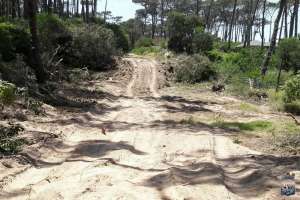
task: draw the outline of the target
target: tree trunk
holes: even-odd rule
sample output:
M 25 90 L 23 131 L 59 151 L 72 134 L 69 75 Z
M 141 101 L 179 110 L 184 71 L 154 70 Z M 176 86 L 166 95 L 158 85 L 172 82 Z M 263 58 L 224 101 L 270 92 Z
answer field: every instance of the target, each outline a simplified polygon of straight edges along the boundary
M 295 2 L 295 25 L 294 36 L 297 37 L 298 35 L 298 23 L 299 9 L 299 0 L 295 0 L 296 4 Z
M 26 14 L 28 18 L 31 36 L 31 46 L 32 46 L 31 50 L 30 63 L 32 68 L 34 69 L 38 84 L 46 83 L 45 82 L 47 78 L 47 75 L 42 65 L 39 49 L 39 44 L 37 32 L 37 23 L 36 19 L 37 5 L 37 0 L 25 0 L 25 2 L 27 10 Z
M 85 3 L 86 9 L 86 13 L 85 11 L 86 17 L 86 22 L 89 23 L 89 0 L 87 0 L 85 1 L 86 5 Z
M 288 36 L 288 7 L 287 2 L 284 9 L 284 16 L 285 22 L 284 20 L 285 24 L 284 28 L 285 27 L 284 31 L 285 29 L 285 38 L 289 37 Z
M 284 25 L 283 27 L 284 23 L 284 17 L 282 17 L 281 22 L 279 34 L 278 40 L 280 41 L 282 37 L 282 33 L 283 29 Z
M 196 15 L 199 16 L 200 14 L 200 8 L 201 0 L 196 0 Z
M 104 17 L 104 21 L 105 25 L 106 23 L 107 17 L 106 19 L 107 15 L 107 7 L 108 3 L 107 0 L 105 2 L 105 6 Z
M 232 29 L 235 17 L 236 10 L 237 4 L 237 0 L 235 0 L 234 3 L 233 13 L 232 16 L 229 30 L 229 34 L 228 47 L 230 50 L 231 46 L 232 33 Z
M 93 15 L 94 19 L 95 18 L 97 14 L 97 1 L 99 0 L 94 0 L 94 4 Z
M 164 5 L 165 7 L 164 2 L 166 0 L 161 0 L 161 31 L 160 36 L 161 38 L 166 36 L 165 32 L 164 31 L 164 18 L 165 16 Z
M 293 9 L 293 13 L 291 15 L 290 21 L 290 25 L 289 36 L 290 38 L 293 37 L 294 33 L 294 26 L 295 20 L 296 8 L 295 4 L 297 3 L 297 0 L 294 1 Z
M 279 69 L 277 79 L 276 88 L 276 92 L 280 91 L 279 90 L 279 88 L 281 76 L 283 64 L 283 60 L 282 59 L 279 67 Z
M 251 40 L 251 36 L 252 28 L 255 20 L 257 9 L 258 11 L 258 5 L 259 7 L 260 0 L 257 0 L 255 6 L 253 13 L 252 12 L 252 3 L 251 4 L 250 9 L 251 9 L 250 13 L 251 11 L 250 16 L 251 14 L 252 13 L 251 19 L 250 20 L 247 27 L 246 36 L 244 44 L 244 47 L 249 46 L 250 46 Z
M 284 8 L 284 7 L 286 4 L 287 0 L 280 0 L 280 4 L 278 14 L 274 23 L 274 27 L 273 34 L 271 40 L 270 46 L 262 64 L 261 68 L 261 72 L 263 76 L 265 76 L 268 69 L 268 67 L 270 60 L 275 48 L 276 44 L 277 35 L 279 26 L 279 24 Z
M 265 32 L 266 18 L 265 19 L 266 6 L 267 0 L 264 0 L 263 6 L 263 10 L 262 23 L 262 35 L 261 48 L 264 48 L 265 38 Z
M 208 14 L 207 14 L 205 23 L 205 27 L 208 31 L 210 29 L 210 25 L 209 21 L 210 21 L 211 10 L 213 6 L 214 2 L 214 0 L 211 0 L 210 3 L 208 10 Z

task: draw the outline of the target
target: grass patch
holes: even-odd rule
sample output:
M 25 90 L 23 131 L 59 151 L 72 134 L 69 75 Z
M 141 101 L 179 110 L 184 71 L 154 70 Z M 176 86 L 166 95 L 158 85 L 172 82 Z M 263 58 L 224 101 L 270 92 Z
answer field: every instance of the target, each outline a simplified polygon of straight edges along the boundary
M 243 111 L 252 112 L 259 112 L 259 108 L 258 110 L 257 106 L 247 103 L 241 103 L 239 106 L 239 110 Z
M 277 111 L 284 111 L 284 103 L 283 98 L 284 94 L 283 91 L 276 92 L 275 90 L 270 90 L 266 93 L 268 93 L 268 99 L 269 103 L 274 110 Z
M 268 90 L 269 102 L 270 104 L 273 109 L 277 111 L 283 111 L 291 113 L 296 115 L 300 115 L 300 100 L 296 100 L 289 102 L 284 102 L 284 91 L 281 91 L 275 92 L 275 90 L 270 90 L 269 92 Z
M 244 122 L 232 122 L 218 121 L 211 124 L 214 127 L 225 129 L 228 129 L 242 131 L 264 131 L 269 130 L 273 127 L 273 123 L 268 121 L 262 121 Z
M 150 46 L 152 47 L 141 47 L 135 48 L 132 50 L 132 54 L 133 53 L 137 55 L 156 55 L 160 53 L 161 51 L 160 47 L 154 46 Z

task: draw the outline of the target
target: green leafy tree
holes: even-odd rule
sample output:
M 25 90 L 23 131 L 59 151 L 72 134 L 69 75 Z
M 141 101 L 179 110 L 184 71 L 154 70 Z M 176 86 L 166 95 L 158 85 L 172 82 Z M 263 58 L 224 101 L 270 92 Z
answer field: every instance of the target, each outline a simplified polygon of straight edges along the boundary
M 199 17 L 193 15 L 191 16 L 187 16 L 181 13 L 175 12 L 173 12 L 169 14 L 168 19 L 168 23 L 169 39 L 168 48 L 174 51 L 179 53 L 182 52 L 193 53 L 193 39 L 195 31 L 196 28 L 202 26 L 202 23 Z
M 300 40 L 299 40 L 296 38 L 289 38 L 281 41 L 280 41 L 277 52 L 278 55 L 281 60 L 283 69 L 288 70 L 293 70 L 296 74 L 300 69 Z

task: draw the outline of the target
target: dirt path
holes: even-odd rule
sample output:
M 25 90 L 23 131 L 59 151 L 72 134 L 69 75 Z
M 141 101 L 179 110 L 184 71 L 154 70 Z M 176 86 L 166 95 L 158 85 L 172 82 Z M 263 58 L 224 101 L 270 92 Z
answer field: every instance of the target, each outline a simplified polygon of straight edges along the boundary
M 42 120 L 38 123 L 31 123 L 23 124 L 29 129 L 42 132 L 52 132 L 61 133 L 61 138 L 47 141 L 41 146 L 28 150 L 27 153 L 34 162 L 35 166 L 29 168 L 14 176 L 3 188 L 0 199 L 22 199 L 41 200 L 45 199 L 120 200 L 162 200 L 239 199 L 281 199 L 278 194 L 280 186 L 278 178 L 285 169 L 299 167 L 299 163 L 259 153 L 233 143 L 227 136 L 224 130 L 212 129 L 204 124 L 195 126 L 181 124 L 171 120 L 171 115 L 177 115 L 172 111 L 179 106 L 184 107 L 183 113 L 192 108 L 200 108 L 198 102 L 175 96 L 165 96 L 159 93 L 158 86 L 159 72 L 157 63 L 153 60 L 138 58 L 127 58 L 134 68 L 132 79 L 124 90 L 124 95 L 98 104 L 105 103 L 107 111 L 101 112 L 95 108 L 75 113 L 54 112 L 52 118 Z M 103 126 L 109 131 L 107 137 L 100 133 Z

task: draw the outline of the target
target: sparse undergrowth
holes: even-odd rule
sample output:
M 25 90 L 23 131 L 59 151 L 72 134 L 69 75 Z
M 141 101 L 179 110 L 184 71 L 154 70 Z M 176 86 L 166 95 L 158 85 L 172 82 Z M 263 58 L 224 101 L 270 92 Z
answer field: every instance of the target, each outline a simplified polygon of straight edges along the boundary
M 24 139 L 18 138 L 18 136 L 20 133 L 20 132 L 24 131 L 24 128 L 18 124 L 9 123 L 7 126 L 1 125 L 0 126 L 0 153 L 4 154 L 5 155 L 14 154 L 20 151 L 22 145 L 26 142 Z
M 275 149 L 286 154 L 300 154 L 300 126 L 297 126 L 296 124 L 285 119 L 279 120 L 259 120 L 247 122 L 241 122 L 231 121 L 225 120 L 221 115 L 215 115 L 213 119 L 204 120 L 200 118 L 190 117 L 180 120 L 181 125 L 182 124 L 194 126 L 201 125 L 205 125 L 213 129 L 217 128 L 219 129 L 223 129 L 224 133 L 228 133 L 233 135 L 233 142 L 237 144 L 242 144 L 247 142 L 245 138 L 249 139 L 249 137 L 253 139 L 256 138 L 263 140 L 264 143 L 268 143 Z

